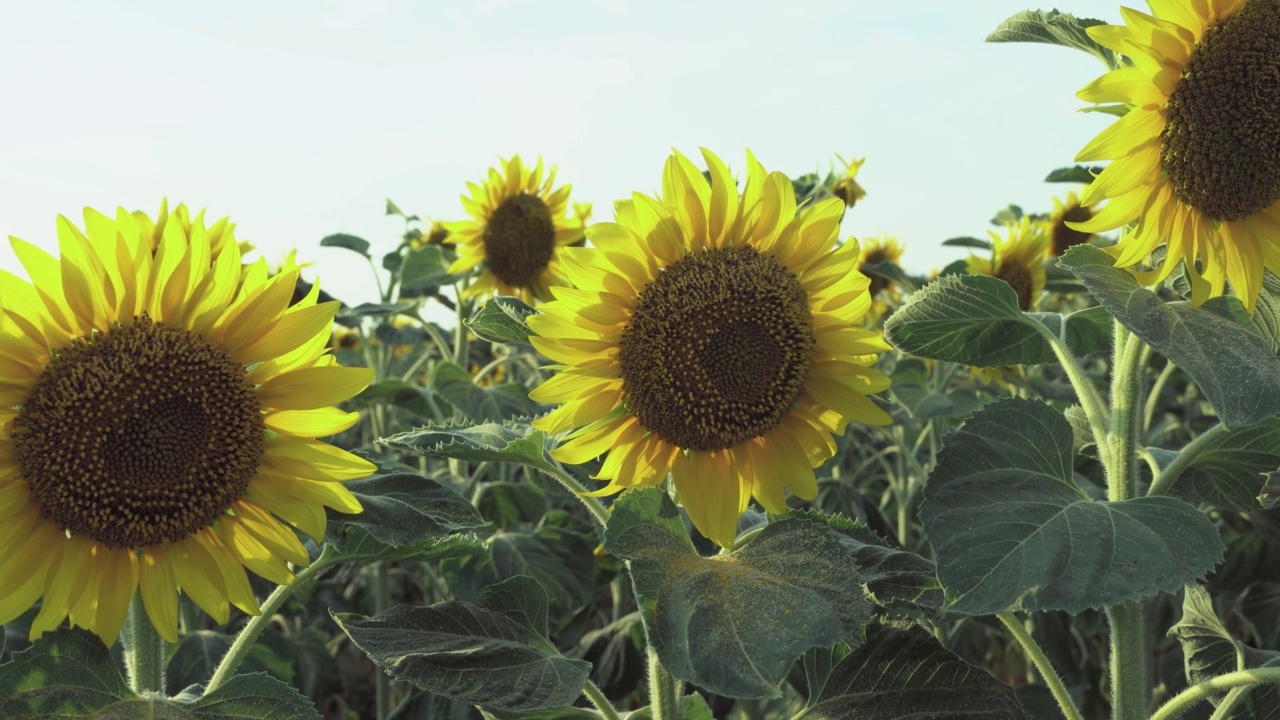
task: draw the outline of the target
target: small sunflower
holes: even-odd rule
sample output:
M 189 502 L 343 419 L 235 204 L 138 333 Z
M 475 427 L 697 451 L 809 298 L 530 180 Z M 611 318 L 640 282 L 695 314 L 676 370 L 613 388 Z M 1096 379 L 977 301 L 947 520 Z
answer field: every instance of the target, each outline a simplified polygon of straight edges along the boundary
M 866 192 L 855 179 L 861 167 L 865 162 L 866 158 L 852 158 L 847 162 L 837 154 L 837 158 L 844 166 L 844 173 L 831 188 L 832 194 L 843 201 L 848 208 L 853 208 L 859 200 L 865 197 Z
M 1072 227 L 1072 223 L 1083 223 L 1092 219 L 1096 213 L 1094 206 L 1083 205 L 1074 191 L 1069 191 L 1065 200 L 1053 197 L 1054 208 L 1047 221 L 1047 231 L 1051 240 L 1047 245 L 1047 255 L 1051 257 L 1061 257 L 1069 247 L 1090 242 L 1093 237 L 1092 233 L 1082 231 Z
M 553 287 L 554 300 L 529 319 L 534 347 L 565 368 L 530 394 L 536 401 L 565 404 L 534 424 L 548 433 L 575 430 L 552 454 L 566 463 L 578 463 L 608 453 L 598 478 L 610 481 L 597 495 L 663 483 L 668 473 L 698 531 L 723 546 L 733 545 L 737 520 L 753 496 L 769 512 L 785 511 L 785 487 L 806 500 L 817 495 L 814 469 L 836 452 L 834 439 L 851 420 L 880 425 L 891 420 L 867 395 L 888 388 L 890 379 L 868 366 L 888 347 L 878 334 L 853 326 L 870 308 L 869 280 L 858 272 L 858 243 L 835 246 L 844 204 L 833 197 L 797 216 L 792 182 L 780 172 L 769 173 L 748 153 L 748 176 L 741 197 L 726 165 L 704 149 L 711 182 L 679 152 L 666 161 L 660 199 L 639 194 L 616 204 L 616 222 L 595 224 L 585 230 L 594 247 L 563 250 L 565 272 L 577 288 Z
M 374 469 L 368 462 L 318 440 L 353 426 L 359 415 L 332 408 L 370 383 L 372 370 L 339 367 L 325 351 L 338 302 L 316 304 L 318 288 L 291 306 L 297 268 L 270 277 L 261 259 L 241 278 L 240 245 L 228 241 L 215 259 L 209 232 L 197 216 L 187 231 L 170 221 L 152 250 L 150 229 L 122 208 L 113 219 L 87 208 L 84 232 L 61 216 L 57 224 L 61 260 L 15 237 L 11 243 L 32 282 L 0 270 L 0 398 L 0 617 L 0 623 L 11 621 L 44 597 L 31 629 L 33 639 L 66 619 L 113 643 L 136 589 L 159 635 L 176 643 L 179 589 L 219 622 L 227 622 L 230 604 L 252 614 L 259 611 L 244 568 L 278 584 L 293 581 L 287 563 L 306 565 L 308 554 L 287 522 L 319 540 L 325 529 L 324 507 L 359 513 L 360 503 L 339 482 L 364 476 Z
M 1154 16 L 1122 7 L 1125 25 L 1089 27 L 1088 32 L 1100 44 L 1126 56 L 1133 64 L 1107 73 L 1077 93 L 1083 101 L 1125 103 L 1131 110 L 1092 140 L 1078 155 L 1077 161 L 1112 160 L 1085 191 L 1081 201 L 1087 204 L 1111 198 L 1094 219 L 1074 226 L 1083 232 L 1099 232 L 1137 221 L 1116 248 L 1117 264 L 1125 268 L 1140 263 L 1162 242 L 1169 242 L 1164 266 L 1147 278 L 1151 283 L 1165 279 L 1180 261 L 1185 261 L 1195 304 L 1222 293 L 1228 280 L 1250 313 L 1255 306 L 1265 268 L 1280 273 L 1280 87 L 1280 0 L 1148 0 Z
M 1033 224 L 1028 217 L 1023 217 L 1019 222 L 1006 224 L 1004 238 L 994 232 L 988 232 L 993 240 L 993 258 L 989 260 L 972 255 L 966 261 L 966 271 L 970 274 L 990 275 L 1003 280 L 1011 286 L 1017 294 L 1020 308 L 1024 311 L 1031 311 L 1046 282 L 1046 276 L 1043 261 L 1050 238 L 1038 224 Z
M 509 160 L 500 161 L 501 168 L 491 168 L 485 184 L 468 183 L 470 197 L 462 195 L 462 203 L 473 220 L 445 224 L 450 234 L 444 242 L 459 246 L 459 256 L 449 269 L 451 273 L 463 272 L 484 263 L 486 270 L 463 292 L 464 298 L 494 293 L 520 297 L 528 302 L 550 299 L 548 286 L 562 280 L 558 249 L 583 238 L 581 222 L 566 218 L 570 185 L 554 188 L 555 168 L 545 172 L 541 159 L 534 168 L 527 168 L 518 155 Z
M 868 272 L 867 266 L 883 263 L 889 263 L 899 265 L 905 248 L 897 238 L 888 236 L 881 238 L 870 238 L 861 247 L 859 258 L 859 270 L 870 278 L 869 293 L 874 300 L 882 291 L 886 291 L 896 298 L 898 293 L 890 280 L 881 276 Z

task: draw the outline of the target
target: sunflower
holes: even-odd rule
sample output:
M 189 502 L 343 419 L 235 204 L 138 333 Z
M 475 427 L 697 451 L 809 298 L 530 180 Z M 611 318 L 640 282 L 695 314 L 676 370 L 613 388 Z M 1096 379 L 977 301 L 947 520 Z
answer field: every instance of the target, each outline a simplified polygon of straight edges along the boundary
M 179 203 L 170 213 L 167 198 L 163 198 L 158 212 L 154 220 L 143 211 L 135 210 L 132 214 L 142 234 L 149 242 L 153 252 L 158 248 L 167 227 L 189 238 L 195 224 L 204 227 L 203 218 L 204 210 L 199 211 L 194 220 L 185 204 Z M 238 245 L 242 257 L 256 248 L 247 241 L 237 241 L 234 234 L 235 224 L 229 222 L 229 217 L 223 217 L 204 230 L 208 238 L 212 258 L 216 258 L 228 244 Z
M 852 208 L 866 195 L 866 191 L 855 179 L 861 167 L 865 162 L 866 158 L 852 158 L 847 162 L 837 154 L 837 158 L 844 166 L 844 173 L 831 188 L 832 194 L 843 201 L 848 208 Z
M 1053 197 L 1054 209 L 1047 220 L 1046 229 L 1050 239 L 1045 253 L 1050 257 L 1060 257 L 1069 247 L 1090 242 L 1094 234 L 1075 229 L 1071 224 L 1087 222 L 1095 216 L 1094 206 L 1083 205 L 1074 191 L 1069 191 L 1065 200 Z
M 859 258 L 859 271 L 870 278 L 869 293 L 874 300 L 882 291 L 886 291 L 891 295 L 897 298 L 897 292 L 890 280 L 884 277 L 869 272 L 866 266 L 884 263 L 899 265 L 905 248 L 897 238 L 887 236 L 883 238 L 870 238 L 861 247 Z
M 359 415 L 332 408 L 370 383 L 372 370 L 339 367 L 325 351 L 338 303 L 316 304 L 318 288 L 290 307 L 298 272 L 295 268 L 269 278 L 265 261 L 254 263 L 242 281 L 240 247 L 232 241 L 213 259 L 209 232 L 196 217 L 188 233 L 168 224 L 153 252 L 147 227 L 122 208 L 114 219 L 87 208 L 84 232 L 61 216 L 57 224 L 61 260 L 15 237 L 11 243 L 32 282 L 0 270 L 0 397 L 0 624 L 14 619 L 44 597 L 30 630 L 33 638 L 67 618 L 112 644 L 136 590 L 160 636 L 176 642 L 179 589 L 220 623 L 228 621 L 230 604 L 252 614 L 259 611 L 244 568 L 279 584 L 293 580 L 287 563 L 308 564 L 308 554 L 287 522 L 319 540 L 325 529 L 324 506 L 350 513 L 361 510 L 357 499 L 339 483 L 369 474 L 372 464 L 318 440 L 353 426 Z
M 1222 293 L 1227 281 L 1251 313 L 1255 306 L 1265 268 L 1280 273 L 1280 124 L 1275 119 L 1280 103 L 1280 0 L 1149 0 L 1154 16 L 1122 7 L 1125 25 L 1089 27 L 1088 32 L 1100 44 L 1126 56 L 1133 64 L 1110 71 L 1077 93 L 1084 101 L 1128 104 L 1130 111 L 1092 140 L 1078 155 L 1077 161 L 1113 160 L 1085 191 L 1081 201 L 1087 204 L 1111 198 L 1094 219 L 1074 226 L 1083 232 L 1099 232 L 1137 221 L 1115 250 L 1119 267 L 1139 264 L 1162 242 L 1169 241 L 1164 265 L 1143 279 L 1158 283 L 1185 259 L 1195 304 Z
M 473 220 L 445 224 L 450 234 L 443 242 L 459 246 L 459 256 L 449 269 L 451 273 L 463 272 L 484 263 L 486 270 L 463 293 L 464 298 L 493 293 L 520 297 L 528 302 L 550 299 L 548 285 L 562 281 L 558 250 L 584 237 L 581 223 L 566 217 L 570 187 L 566 184 L 554 190 L 555 168 L 545 173 L 541 159 L 532 170 L 525 166 L 518 155 L 509 161 L 500 160 L 501 169 L 491 168 L 485 184 L 468 183 L 470 197 L 462 196 L 462 203 Z
M 1023 217 L 1019 222 L 1006 224 L 1004 238 L 994 232 L 988 232 L 993 241 L 993 256 L 991 260 L 970 255 L 966 262 L 966 271 L 970 274 L 990 275 L 1003 280 L 1011 286 L 1017 295 L 1020 308 L 1024 311 L 1031 311 L 1046 282 L 1046 276 L 1043 261 L 1050 239 L 1039 223 L 1033 224 L 1028 217 Z
M 868 366 L 888 347 L 879 335 L 853 325 L 870 307 L 869 280 L 858 272 L 858 243 L 835 244 L 844 203 L 832 197 L 797 216 L 792 182 L 780 172 L 769 173 L 748 153 L 747 181 L 740 197 L 727 166 L 705 149 L 711 181 L 678 152 L 666 161 L 660 199 L 638 193 L 616 205 L 616 222 L 594 224 L 585 231 L 595 247 L 563 250 L 565 272 L 577 288 L 553 287 L 554 300 L 529 319 L 532 345 L 564 368 L 530 394 L 536 401 L 565 404 L 533 424 L 548 433 L 574 430 L 552 454 L 562 462 L 577 463 L 608 453 L 597 477 L 610 482 L 595 494 L 611 494 L 632 487 L 663 484 L 669 471 L 683 504 L 700 532 L 724 547 L 733 545 L 737 520 L 753 496 L 769 513 L 785 511 L 785 486 L 802 499 L 812 499 L 818 492 L 813 469 L 835 453 L 834 435 L 841 435 L 850 419 L 879 426 L 890 419 L 867 395 L 889 387 L 889 378 Z

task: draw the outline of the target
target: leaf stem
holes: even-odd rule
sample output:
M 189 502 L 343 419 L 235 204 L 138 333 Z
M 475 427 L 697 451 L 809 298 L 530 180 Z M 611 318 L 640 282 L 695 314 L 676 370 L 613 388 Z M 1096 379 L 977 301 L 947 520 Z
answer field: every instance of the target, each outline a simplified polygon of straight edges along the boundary
M 600 712 L 605 720 L 619 720 L 619 715 L 602 691 L 592 681 L 588 679 L 583 686 L 582 693 Z
M 1020 644 L 1026 656 L 1040 673 L 1067 720 L 1082 720 L 1082 715 L 1069 694 L 1061 678 L 1039 645 L 1012 613 L 1007 612 L 996 615 Z
M 557 462 L 553 460 L 548 462 L 544 456 L 542 463 L 530 465 L 556 480 L 578 498 L 592 514 L 602 529 L 606 526 L 608 519 L 608 511 L 597 498 L 587 495 L 589 490 L 573 477 Z
M 1154 496 L 1168 494 L 1181 473 L 1210 445 L 1229 430 L 1224 423 L 1219 423 L 1198 436 L 1185 446 L 1176 457 L 1159 475 L 1153 482 L 1147 495 Z
M 1173 362 L 1166 359 L 1166 364 L 1155 380 L 1145 403 L 1143 419 L 1143 431 L 1149 430 L 1159 398 L 1165 386 L 1177 367 Z
M 165 643 L 153 626 L 147 613 L 139 591 L 135 591 L 128 608 L 127 620 L 122 637 L 123 652 L 130 688 L 137 694 L 164 693 Z
M 311 565 L 298 572 L 293 583 L 278 586 L 261 605 L 259 614 L 251 618 L 235 639 L 231 647 L 219 663 L 201 696 L 207 696 L 230 679 L 251 648 L 262 631 L 269 623 L 275 613 L 295 590 L 335 562 L 336 552 L 332 546 L 326 544 L 317 558 Z
M 1256 668 L 1233 672 L 1217 676 L 1193 686 L 1187 688 L 1167 702 L 1151 716 L 1150 720 L 1173 720 L 1200 701 L 1215 693 L 1225 690 L 1248 687 L 1264 683 L 1280 683 L 1280 668 Z
M 1063 341 L 1039 323 L 1033 323 L 1049 343 L 1072 385 L 1084 411 L 1094 437 L 1100 439 L 1106 437 L 1111 421 L 1110 414 L 1095 386 L 1083 370 L 1074 356 Z

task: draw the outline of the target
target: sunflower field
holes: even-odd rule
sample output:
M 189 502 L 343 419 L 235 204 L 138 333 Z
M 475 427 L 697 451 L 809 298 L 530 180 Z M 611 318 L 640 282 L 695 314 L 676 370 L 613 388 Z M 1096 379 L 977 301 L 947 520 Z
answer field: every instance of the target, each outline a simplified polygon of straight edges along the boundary
M 548 160 L 512 155 L 469 182 L 451 221 L 431 221 L 386 202 L 404 233 L 372 241 L 338 232 L 319 241 L 372 275 L 377 297 L 334 299 L 292 254 L 276 265 L 257 258 L 227 217 L 213 222 L 182 204 L 57 218 L 53 245 L 11 240 L 27 277 L 0 272 L 0 718 L 439 720 L 829 720 L 1280 719 L 1280 0 L 1148 0 L 1150 13 L 1123 7 L 1120 25 L 1031 10 L 1000 23 L 988 41 L 1050 43 L 1086 52 L 1107 66 L 1077 96 L 1115 121 L 1045 179 L 1064 189 L 1031 211 L 1012 204 L 943 243 L 969 256 L 923 274 L 904 267 L 898 237 L 841 237 L 840 221 L 874 198 L 857 180 L 866 158 L 838 158 L 826 175 L 769 170 L 753 155 L 671 152 L 605 213 L 575 200 Z

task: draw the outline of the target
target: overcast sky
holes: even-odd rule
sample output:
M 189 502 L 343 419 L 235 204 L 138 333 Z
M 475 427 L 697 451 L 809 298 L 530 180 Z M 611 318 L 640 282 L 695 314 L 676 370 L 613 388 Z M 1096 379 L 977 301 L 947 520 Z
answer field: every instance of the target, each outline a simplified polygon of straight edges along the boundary
M 574 189 L 571 199 L 595 203 L 595 220 L 612 220 L 612 200 L 659 187 L 662 164 L 671 147 L 692 155 L 706 145 L 740 172 L 749 147 L 768 169 L 794 174 L 830 168 L 834 153 L 868 157 L 859 178 L 869 195 L 844 221 L 844 235 L 898 234 L 908 246 L 906 266 L 921 273 L 961 255 L 938 244 L 949 236 L 982 234 L 992 213 L 1012 201 L 1039 212 L 1068 187 L 1041 182 L 1048 171 L 1071 163 L 1075 153 L 1113 117 L 1081 113 L 1074 92 L 1104 70 L 1084 53 L 1043 45 L 987 45 L 982 38 L 1010 14 L 1029 6 L 1017 0 L 840 0 L 766 2 L 488 0 L 484 2 L 339 2 L 326 0 L 206 2 L 0 2 L 0 236 L 14 235 L 52 249 L 59 212 L 79 222 L 85 205 L 109 212 L 118 205 L 155 212 L 162 196 L 237 222 L 237 233 L 275 262 L 291 247 L 316 265 L 323 287 L 350 301 L 373 300 L 373 281 L 346 251 L 317 246 L 321 237 L 341 230 L 369 239 L 376 254 L 394 248 L 402 225 L 382 212 L 388 196 L 407 212 L 448 220 L 464 216 L 457 196 L 501 156 L 541 154 Z M 1060 10 L 1118 23 L 1119 5 L 1098 0 L 1069 0 Z M 16 265 L 6 242 L 0 250 L 0 267 Z

